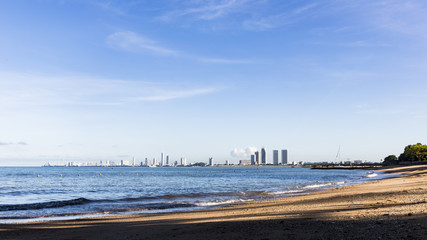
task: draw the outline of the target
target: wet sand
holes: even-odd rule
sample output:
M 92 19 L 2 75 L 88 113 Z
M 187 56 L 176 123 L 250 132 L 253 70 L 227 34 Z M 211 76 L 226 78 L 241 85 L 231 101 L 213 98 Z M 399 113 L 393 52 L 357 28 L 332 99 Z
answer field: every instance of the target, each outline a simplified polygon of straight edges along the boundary
M 404 167 L 393 167 L 382 170 L 391 174 L 404 174 L 399 177 L 291 197 L 246 203 L 207 210 L 158 214 L 145 214 L 126 216 L 22 224 L 8 224 L 0 225 L 0 239 L 160 239 L 304 239 L 427 239 L 427 165 L 417 165 Z

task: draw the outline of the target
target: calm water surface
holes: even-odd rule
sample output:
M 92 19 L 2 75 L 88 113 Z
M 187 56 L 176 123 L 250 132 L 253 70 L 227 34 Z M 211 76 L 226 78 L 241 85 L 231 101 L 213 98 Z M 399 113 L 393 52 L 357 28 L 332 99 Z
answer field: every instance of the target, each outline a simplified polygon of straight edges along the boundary
M 272 167 L 172 167 L 154 168 L 132 167 L 4 167 L 0 169 L 0 223 L 6 223 L 77 218 L 81 217 L 117 214 L 143 213 L 202 209 L 248 201 L 288 196 L 328 188 L 337 187 L 385 178 L 387 176 L 378 172 L 374 173 L 364 170 L 313 170 L 308 168 Z

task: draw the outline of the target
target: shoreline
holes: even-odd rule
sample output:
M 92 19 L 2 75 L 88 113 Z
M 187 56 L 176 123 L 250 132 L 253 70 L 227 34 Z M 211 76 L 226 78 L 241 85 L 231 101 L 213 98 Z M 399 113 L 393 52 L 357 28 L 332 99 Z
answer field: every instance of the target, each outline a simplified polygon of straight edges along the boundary
M 124 217 L 132 215 L 183 212 L 200 211 L 224 207 L 231 205 L 243 204 L 249 202 L 255 202 L 309 194 L 330 189 L 360 184 L 366 182 L 370 182 L 392 177 L 388 174 L 371 171 L 366 173 L 361 179 L 353 179 L 349 178 L 346 180 L 341 179 L 329 182 L 317 181 L 304 184 L 295 185 L 285 189 L 268 190 L 251 192 L 245 192 L 251 196 L 246 198 L 246 194 L 239 196 L 235 195 L 234 198 L 230 198 L 219 200 L 213 200 L 205 202 L 178 202 L 176 206 L 162 207 L 152 209 L 148 208 L 123 208 L 104 210 L 100 208 L 96 211 L 77 212 L 47 215 L 33 216 L 30 215 L 26 218 L 22 216 L 8 218 L 3 216 L 0 220 L 0 224 L 23 224 L 38 223 L 52 221 L 70 221 L 82 219 L 95 218 Z M 82 197 L 69 200 L 34 203 L 28 205 L 41 204 L 54 204 L 66 202 L 65 205 L 69 202 L 92 202 L 97 200 L 90 200 Z M 24 203 L 23 206 L 17 205 L 24 210 L 28 210 Z M 187 206 L 181 207 L 177 206 L 180 204 Z M 363 169 L 353 169 L 356 170 L 365 170 Z M 14 204 L 10 207 L 16 207 Z
M 288 237 L 296 239 L 309 238 L 326 238 L 330 239 L 349 238 L 360 238 L 364 235 L 371 234 L 368 238 L 375 239 L 379 237 L 387 238 L 388 234 L 392 233 L 404 238 L 411 236 L 415 238 L 421 238 L 426 235 L 427 197 L 427 165 L 388 167 L 376 170 L 391 174 L 403 174 L 400 176 L 376 181 L 313 192 L 301 195 L 235 204 L 212 209 L 169 213 L 127 215 L 60 221 L 55 221 L 19 224 L 0 224 L 0 239 L 24 239 L 36 237 L 40 239 L 142 239 L 210 239 L 214 238 L 239 239 L 272 239 Z M 410 232 L 387 229 L 400 224 L 412 227 Z

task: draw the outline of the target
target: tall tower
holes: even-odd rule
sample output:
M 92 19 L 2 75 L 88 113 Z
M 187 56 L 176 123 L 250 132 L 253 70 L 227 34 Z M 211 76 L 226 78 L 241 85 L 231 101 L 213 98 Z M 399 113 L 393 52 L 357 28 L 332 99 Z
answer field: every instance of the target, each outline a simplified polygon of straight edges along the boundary
M 277 150 L 273 150 L 273 164 L 275 165 L 279 165 L 279 151 Z
M 252 154 L 251 157 L 251 165 L 256 165 L 255 154 Z
M 164 166 L 164 153 L 163 152 L 161 153 L 160 166 Z
M 288 153 L 286 149 L 282 149 L 281 152 L 281 156 L 282 154 L 281 159 L 282 160 L 281 163 L 283 165 L 289 164 L 288 163 Z
M 186 166 L 187 165 L 186 162 L 186 158 L 185 157 L 181 157 L 181 164 L 182 166 Z
M 209 159 L 209 166 L 213 166 L 213 159 L 211 156 Z
M 166 155 L 166 165 L 169 165 L 170 161 L 169 163 L 169 155 Z
M 267 161 L 266 150 L 267 149 L 263 148 L 261 150 L 261 162 L 263 165 L 267 164 Z
M 136 166 L 135 157 L 133 155 L 133 162 L 132 166 Z
M 255 153 L 255 164 L 258 165 L 260 164 L 260 153 L 261 152 L 257 151 Z

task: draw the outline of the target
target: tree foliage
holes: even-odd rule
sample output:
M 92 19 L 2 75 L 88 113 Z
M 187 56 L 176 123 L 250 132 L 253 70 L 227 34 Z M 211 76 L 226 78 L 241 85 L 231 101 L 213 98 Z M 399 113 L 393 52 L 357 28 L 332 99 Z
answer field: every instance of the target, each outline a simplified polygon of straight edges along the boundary
M 394 155 L 391 155 L 387 156 L 385 159 L 384 157 L 384 162 L 382 162 L 386 165 L 393 165 L 398 164 L 398 158 Z
M 418 144 L 410 145 L 406 146 L 403 153 L 401 154 L 400 155 L 398 159 L 399 162 L 406 161 L 414 162 L 421 161 L 427 161 L 427 145 L 423 145 L 420 143 L 416 143 Z

